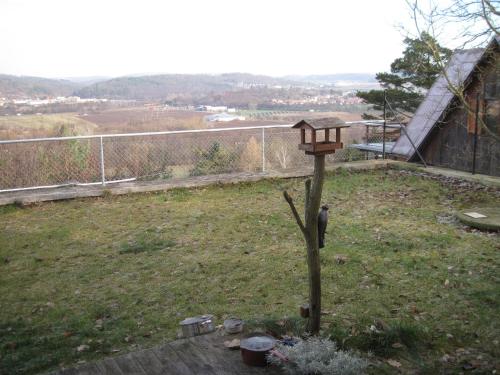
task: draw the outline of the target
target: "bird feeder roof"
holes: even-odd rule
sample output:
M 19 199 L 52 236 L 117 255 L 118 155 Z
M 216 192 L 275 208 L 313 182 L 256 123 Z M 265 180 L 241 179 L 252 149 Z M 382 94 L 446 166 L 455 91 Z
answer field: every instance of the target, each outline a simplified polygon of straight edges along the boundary
M 295 124 L 292 128 L 302 128 L 307 127 L 314 130 L 319 130 L 339 128 L 343 128 L 350 127 L 344 121 L 336 117 L 327 117 L 329 118 L 309 119 L 304 119 Z

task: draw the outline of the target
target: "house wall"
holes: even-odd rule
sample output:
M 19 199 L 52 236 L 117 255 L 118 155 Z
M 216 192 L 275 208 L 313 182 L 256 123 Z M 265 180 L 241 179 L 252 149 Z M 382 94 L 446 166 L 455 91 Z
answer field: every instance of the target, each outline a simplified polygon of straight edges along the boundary
M 445 117 L 435 128 L 421 150 L 427 164 L 465 171 L 472 171 L 473 149 L 474 135 L 471 131 L 471 117 L 466 109 L 457 101 Z M 494 136 L 481 128 L 478 136 L 476 156 L 476 173 L 496 176 L 500 176 L 500 60 L 498 50 L 495 59 L 483 67 L 468 87 L 465 95 L 471 98 L 475 98 L 476 92 L 485 93 L 485 88 L 489 91 L 483 106 L 484 112 L 483 117 L 484 121 Z

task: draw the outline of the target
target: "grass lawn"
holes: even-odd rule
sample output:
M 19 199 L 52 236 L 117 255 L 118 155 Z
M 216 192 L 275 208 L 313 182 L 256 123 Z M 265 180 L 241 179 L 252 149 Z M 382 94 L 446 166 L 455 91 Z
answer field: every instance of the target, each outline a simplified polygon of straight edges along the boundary
M 49 203 L 26 208 L 0 207 L 0 374 L 35 373 L 153 345 L 176 337 L 179 322 L 186 317 L 206 313 L 213 313 L 219 322 L 231 314 L 253 321 L 296 317 L 299 305 L 307 300 L 307 270 L 303 240 L 280 190 L 286 187 L 302 207 L 303 179 L 267 181 L 256 183 Z M 499 372 L 500 340 L 500 243 L 498 234 L 471 231 L 447 219 L 454 210 L 468 206 L 500 204 L 499 194 L 443 186 L 435 181 L 391 171 L 352 173 L 341 171 L 326 178 L 323 201 L 331 206 L 326 246 L 321 250 L 323 293 L 323 334 L 332 336 L 343 347 L 372 353 L 370 373 L 455 373 L 472 368 L 477 373 L 489 373 L 496 368 Z M 335 260 L 340 253 L 348 258 L 342 265 Z

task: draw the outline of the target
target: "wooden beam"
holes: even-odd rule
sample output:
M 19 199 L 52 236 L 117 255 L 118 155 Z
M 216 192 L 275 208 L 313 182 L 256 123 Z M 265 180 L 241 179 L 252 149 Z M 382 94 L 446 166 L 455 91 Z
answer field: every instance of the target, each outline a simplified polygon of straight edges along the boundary
M 325 142 L 329 142 L 330 136 L 330 129 L 325 129 Z
M 336 128 L 336 138 L 335 142 L 338 143 L 342 142 L 341 141 L 341 130 L 340 128 Z
M 305 129 L 301 129 L 301 144 L 305 144 L 306 142 L 306 136 Z

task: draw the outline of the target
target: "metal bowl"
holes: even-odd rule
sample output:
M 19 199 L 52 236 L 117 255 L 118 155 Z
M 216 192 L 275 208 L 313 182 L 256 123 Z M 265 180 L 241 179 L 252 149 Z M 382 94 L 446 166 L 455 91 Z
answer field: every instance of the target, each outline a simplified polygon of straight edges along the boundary
M 273 337 L 265 334 L 259 333 L 255 333 L 245 337 L 240 343 L 240 348 L 242 356 L 243 362 L 248 365 L 253 366 L 267 366 L 267 360 L 266 355 L 275 347 L 276 341 Z
M 224 327 L 226 332 L 230 334 L 234 334 L 239 333 L 243 331 L 244 322 L 241 319 L 232 317 L 233 318 L 226 319 L 224 322 Z

